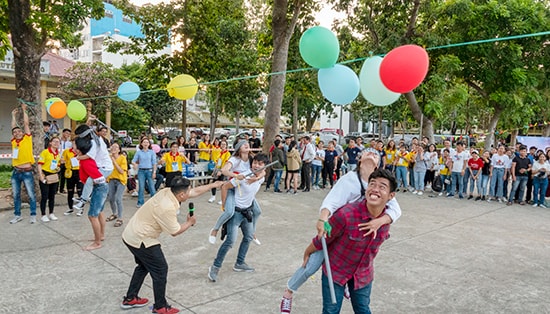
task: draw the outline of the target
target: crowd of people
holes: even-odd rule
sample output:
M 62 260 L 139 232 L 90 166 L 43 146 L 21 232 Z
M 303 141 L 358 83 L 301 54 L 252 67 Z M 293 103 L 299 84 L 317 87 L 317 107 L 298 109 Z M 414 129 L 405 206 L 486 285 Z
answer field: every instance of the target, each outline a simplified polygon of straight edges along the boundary
M 254 272 L 254 268 L 245 261 L 250 242 L 261 243 L 255 236 L 257 222 L 262 211 L 255 197 L 265 181 L 265 190 L 292 195 L 323 189 L 330 189 L 320 208 L 316 234 L 305 250 L 303 264 L 289 280 L 281 301 L 280 310 L 283 314 L 291 313 L 293 295 L 321 266 L 327 255 L 332 262 L 332 283 L 327 275 L 330 270 L 323 266 L 322 287 L 324 313 L 339 313 L 344 296 L 349 296 L 355 312 L 368 312 L 373 274 L 372 263 L 381 245 L 389 236 L 389 228 L 401 215 L 401 209 L 395 198 L 397 192 L 436 196 L 514 203 L 544 207 L 550 167 L 547 161 L 548 152 L 518 144 L 514 147 L 501 146 L 481 153 L 475 148 L 466 149 L 464 143 L 444 141 L 444 147 L 439 149 L 426 138 L 413 138 L 410 146 L 403 142 L 373 140 L 366 146 L 360 137 L 350 140 L 344 149 L 335 138 L 326 144 L 317 137 L 276 136 L 268 154 L 261 153 L 262 143 L 255 130 L 235 140 L 231 151 L 226 137 L 214 138 L 192 132 L 190 139 L 180 138 L 171 143 L 165 136 L 156 145 L 149 136 L 141 136 L 134 157 L 130 161 L 119 143 L 108 141 L 106 128 L 91 126 L 95 118 L 91 115 L 86 124 L 78 126 L 73 137 L 71 129 L 63 129 L 58 137 L 46 131 L 47 145 L 36 162 L 32 152 L 32 140 L 25 104 L 12 112 L 12 143 L 14 214 L 11 225 L 21 221 L 21 184 L 25 185 L 30 200 L 30 224 L 36 223 L 36 196 L 34 190 L 35 165 L 41 192 L 40 209 L 42 222 L 56 221 L 54 201 L 56 194 L 67 192 L 68 210 L 63 214 L 82 216 L 84 207 L 89 204 L 88 216 L 95 239 L 84 250 L 101 249 L 107 222 L 114 221 L 115 228 L 123 225 L 123 195 L 125 190 L 133 191 L 137 182 L 137 210 L 122 232 L 122 238 L 137 264 L 120 308 L 127 309 L 145 306 L 150 301 L 138 295 L 145 276 L 151 274 L 154 294 L 153 313 L 179 313 L 167 303 L 165 295 L 168 267 L 158 239 L 162 232 L 175 236 L 183 233 L 196 223 L 191 204 L 185 223 L 179 223 L 177 216 L 181 203 L 207 192 L 211 193 L 208 203 L 216 202 L 216 189 L 221 188 L 222 213 L 211 230 L 208 239 L 214 245 L 220 233 L 223 242 L 206 274 L 211 282 L 217 282 L 227 252 L 236 243 L 238 228 L 243 234 L 233 271 Z M 212 176 L 199 187 L 191 189 L 187 168 L 200 162 L 212 164 Z M 102 211 L 108 199 L 112 214 L 107 217 Z M 22 115 L 23 127 L 16 124 L 18 112 Z M 330 297 L 331 285 L 336 293 L 336 304 Z M 327 248 L 325 256 L 322 252 L 325 236 Z M 44 122 L 44 132 L 51 126 Z M 145 200 L 146 190 L 151 197 Z

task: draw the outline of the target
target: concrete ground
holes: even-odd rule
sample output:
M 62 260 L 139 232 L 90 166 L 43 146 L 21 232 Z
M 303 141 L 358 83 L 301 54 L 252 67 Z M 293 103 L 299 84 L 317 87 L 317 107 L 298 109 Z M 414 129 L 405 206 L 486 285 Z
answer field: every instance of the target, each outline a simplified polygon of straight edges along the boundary
M 391 228 L 391 238 L 382 246 L 375 263 L 375 278 L 371 299 L 371 308 L 374 313 L 550 313 L 549 293 L 550 289 L 550 209 L 431 197 L 401 193 L 397 196 L 404 214 Z M 112 222 L 108 223 L 104 248 L 90 252 L 81 250 L 93 236 L 87 217 L 63 216 L 66 206 L 66 195 L 57 195 L 56 213 L 60 221 L 32 225 L 28 223 L 28 208 L 23 209 L 23 221 L 12 226 L 8 222 L 14 213 L 4 199 L 0 206 L 8 209 L 0 212 L 0 288 L 2 292 L 1 313 L 150 313 L 149 307 L 125 311 L 118 308 L 126 290 L 135 264 L 131 254 L 121 241 L 122 228 L 114 228 Z M 322 190 L 291 195 L 260 191 L 257 197 L 263 209 L 257 232 L 262 246 L 251 245 L 246 261 L 257 269 L 255 273 L 236 273 L 232 271 L 237 249 L 233 248 L 228 255 L 216 283 L 209 282 L 206 272 L 220 246 L 207 243 L 208 233 L 220 212 L 218 204 L 208 204 L 206 195 L 194 200 L 198 222 L 195 226 L 179 237 L 162 236 L 163 249 L 170 267 L 167 290 L 169 303 L 187 313 L 278 313 L 281 295 L 289 278 L 302 261 L 303 251 L 314 234 L 319 204 L 327 192 Z M 293 313 L 321 313 L 321 276 L 319 271 L 294 296 Z M 136 199 L 125 195 L 125 223 L 136 210 Z M 151 280 L 148 276 L 141 292 L 142 297 L 153 298 Z M 344 301 L 342 313 L 353 313 L 349 301 Z M 110 214 L 110 207 L 106 204 L 105 212 Z

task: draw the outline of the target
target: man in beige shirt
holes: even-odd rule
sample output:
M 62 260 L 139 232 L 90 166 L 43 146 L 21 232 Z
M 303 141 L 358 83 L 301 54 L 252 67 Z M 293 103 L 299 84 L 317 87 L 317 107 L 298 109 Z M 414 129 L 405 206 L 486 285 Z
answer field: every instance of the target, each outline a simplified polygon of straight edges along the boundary
M 181 203 L 189 199 L 200 195 L 222 185 L 224 181 L 218 181 L 208 185 L 204 185 L 197 188 L 190 188 L 190 181 L 182 176 L 173 180 L 170 188 L 163 189 L 146 202 L 134 215 L 130 220 L 122 235 L 123 241 L 132 253 L 137 264 L 126 295 L 121 305 L 122 309 L 147 306 L 148 299 L 138 297 L 139 291 L 147 274 L 151 273 L 155 302 L 153 306 L 153 313 L 178 313 L 179 310 L 168 305 L 165 296 L 168 266 L 161 248 L 158 238 L 163 231 L 176 237 L 195 224 L 196 220 L 195 216 L 188 215 L 185 223 L 180 224 L 177 219 L 177 213 Z

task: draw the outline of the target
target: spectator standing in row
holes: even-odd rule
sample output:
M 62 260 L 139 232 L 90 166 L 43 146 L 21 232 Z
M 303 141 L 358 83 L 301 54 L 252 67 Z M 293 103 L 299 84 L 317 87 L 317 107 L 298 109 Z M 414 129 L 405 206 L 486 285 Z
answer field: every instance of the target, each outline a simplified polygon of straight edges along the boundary
M 333 141 L 335 149 L 337 153 L 337 157 L 335 161 L 336 163 L 336 179 L 339 180 L 341 176 L 342 164 L 343 166 L 344 153 L 345 153 L 343 148 L 340 144 L 336 138 L 333 138 Z
M 311 178 L 312 186 L 314 190 L 318 190 L 320 189 L 319 182 L 322 176 L 323 163 L 325 159 L 324 141 L 319 141 L 316 148 L 314 160 L 312 162 L 312 174 Z
M 123 223 L 123 195 L 127 182 L 128 175 L 127 174 L 128 166 L 127 161 L 125 156 L 121 154 L 122 150 L 118 143 L 113 143 L 110 148 L 111 158 L 114 168 L 107 180 L 109 188 L 108 198 L 112 212 L 112 213 L 106 220 L 107 222 L 115 220 L 114 227 L 120 227 Z
M 252 129 L 251 133 L 251 137 L 248 139 L 250 147 L 253 151 L 255 154 L 261 147 L 261 141 L 257 136 L 257 131 L 256 129 Z
M 473 157 L 468 160 L 468 164 L 467 171 L 469 174 L 469 186 L 470 184 L 468 200 L 472 199 L 473 195 L 474 187 L 478 187 L 477 188 L 478 197 L 477 195 L 476 200 L 481 200 L 482 195 L 482 169 L 484 165 L 483 159 L 479 158 L 479 153 L 477 150 L 473 150 L 471 156 Z
M 423 195 L 424 189 L 424 181 L 427 169 L 426 160 L 426 156 L 423 149 L 422 145 L 415 145 L 415 162 L 413 167 L 414 175 L 414 180 L 415 184 L 413 194 Z
M 296 147 L 298 143 L 294 140 L 290 142 L 289 149 L 287 153 L 287 172 L 286 179 L 287 193 L 296 194 L 298 186 L 298 176 L 302 160 L 298 151 Z
M 66 163 L 71 161 L 67 161 L 64 157 L 64 152 L 72 147 L 71 136 L 71 130 L 66 128 L 62 131 L 60 139 L 60 144 L 61 158 L 60 162 L 59 181 L 59 193 L 65 193 L 66 178 L 65 177 Z
M 210 135 L 206 134 L 203 141 L 201 141 L 198 145 L 199 157 L 198 161 L 201 162 L 207 162 L 211 160 L 211 155 L 212 145 L 210 139 Z
M 304 148 L 303 146 L 301 155 L 302 163 L 302 176 L 303 192 L 309 192 L 311 187 L 311 182 L 312 162 L 315 157 L 315 146 L 311 142 L 310 136 L 306 136 L 303 138 L 303 142 Z
M 435 144 L 429 144 L 428 146 L 428 150 L 429 151 L 425 152 L 425 156 L 426 168 L 427 168 L 424 180 L 424 185 L 426 189 L 431 189 L 431 187 L 433 183 L 437 169 L 436 169 L 439 163 L 438 155 L 437 153 Z
M 334 184 L 334 175 L 337 166 L 338 154 L 334 147 L 335 141 L 329 141 L 327 148 L 325 151 L 324 163 L 323 172 L 323 183 L 322 188 L 325 188 L 327 183 L 327 177 L 330 184 L 330 188 L 332 188 Z
M 397 150 L 394 140 L 389 140 L 384 151 L 385 151 L 385 161 L 384 159 L 385 167 L 386 169 L 392 172 L 395 172 L 394 166 L 394 162 L 396 158 Z
M 491 177 L 490 188 L 490 195 L 494 200 L 498 200 L 501 203 L 504 199 L 504 182 L 506 179 L 506 167 L 509 161 L 509 157 L 505 153 L 505 148 L 502 144 L 501 146 L 499 146 L 496 154 L 491 157 L 491 165 L 490 172 L 489 176 Z M 491 201 L 491 198 L 488 198 L 488 201 Z
M 544 205 L 545 196 L 548 186 L 548 174 L 550 170 L 550 165 L 547 161 L 546 155 L 542 152 L 538 155 L 538 159 L 533 164 L 532 170 L 533 191 L 533 207 L 539 207 L 546 208 L 545 203 Z
M 361 151 L 361 149 L 356 146 L 355 140 L 351 139 L 350 138 L 349 143 L 349 144 L 345 151 L 345 152 L 347 156 L 347 161 L 349 169 L 347 170 L 351 171 L 354 171 L 357 167 L 358 156 Z
M 60 141 L 58 137 L 52 137 L 49 143 L 49 147 L 41 152 L 38 163 L 38 167 L 39 182 L 41 194 L 40 208 L 42 216 L 42 222 L 56 221 L 59 219 L 54 215 L 55 199 L 55 195 L 58 189 L 59 177 L 58 173 L 60 169 L 59 165 L 61 157 L 59 149 Z M 48 205 L 49 215 L 46 214 L 46 204 Z
M 481 181 L 481 200 L 484 201 L 488 198 L 488 185 L 490 177 L 491 161 L 489 150 L 482 153 L 481 159 L 483 160 L 483 167 L 481 171 L 482 172 Z
M 145 185 L 147 184 L 149 192 L 152 198 L 156 192 L 154 183 L 154 179 L 156 178 L 157 165 L 157 161 L 156 154 L 150 148 L 150 142 L 148 138 L 143 138 L 140 143 L 139 147 L 139 151 L 137 151 L 132 160 L 133 167 L 138 169 L 138 195 L 137 208 L 140 208 L 144 203 Z
M 526 185 L 529 173 L 531 171 L 532 163 L 527 156 L 527 147 L 523 145 L 519 147 L 519 155 L 514 158 L 512 162 L 511 172 L 512 184 L 512 189 L 508 201 L 507 205 L 512 205 L 513 198 L 515 195 L 517 190 L 519 189 L 518 199 L 517 200 L 520 205 L 526 205 L 525 201 L 523 200 L 524 192 Z
M 285 164 L 285 161 L 283 149 L 283 145 L 280 139 L 276 139 L 274 142 L 274 148 L 271 154 L 272 158 L 271 157 L 271 162 L 278 161 L 271 168 L 272 173 L 274 173 L 274 192 L 278 193 L 282 193 L 279 186 L 284 168 Z
M 189 141 L 189 142 L 186 147 L 185 145 L 185 150 L 187 154 L 186 156 L 190 163 L 196 163 L 197 159 L 198 146 L 196 142 L 196 139 L 192 137 Z
M 456 147 L 456 152 L 451 155 L 453 162 L 451 177 L 451 193 L 446 196 L 449 197 L 453 197 L 456 190 L 458 187 L 458 195 L 460 199 L 464 199 L 463 192 L 463 185 L 464 183 L 463 178 L 467 168 L 467 162 L 468 154 L 464 150 L 464 144 L 461 142 L 457 142 Z

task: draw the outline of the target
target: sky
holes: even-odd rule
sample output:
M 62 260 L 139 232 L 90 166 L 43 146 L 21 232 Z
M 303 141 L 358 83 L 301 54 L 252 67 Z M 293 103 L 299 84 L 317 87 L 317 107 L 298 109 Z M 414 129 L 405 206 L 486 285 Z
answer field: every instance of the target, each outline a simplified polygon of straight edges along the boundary
M 334 19 L 342 16 L 342 13 L 338 13 L 333 10 L 326 4 L 321 11 L 317 15 L 316 19 L 319 23 L 319 25 L 323 26 L 330 29 Z M 169 2 L 169 0 L 130 0 L 130 2 L 136 5 L 140 6 L 146 4 L 157 4 L 161 2 Z

